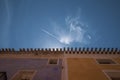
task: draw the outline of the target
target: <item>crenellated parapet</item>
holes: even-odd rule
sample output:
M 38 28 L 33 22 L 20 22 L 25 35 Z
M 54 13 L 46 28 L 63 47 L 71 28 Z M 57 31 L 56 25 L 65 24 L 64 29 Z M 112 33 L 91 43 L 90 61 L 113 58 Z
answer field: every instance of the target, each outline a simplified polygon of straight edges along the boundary
M 40 57 L 44 56 L 42 57 L 51 56 L 57 57 L 58 56 L 62 56 L 63 54 L 64 53 L 62 48 L 20 48 L 19 50 L 15 50 L 12 48 L 7 49 L 9 48 L 3 48 L 1 49 L 0 50 L 0 54 L 2 55 L 6 54 L 4 55 L 8 54 L 6 55 L 10 54 L 9 55 L 13 54 L 12 55 L 14 54 L 16 55 L 20 55 L 20 56 L 24 54 L 24 55 L 33 56 L 37 56 L 38 54 L 39 57 L 42 56 Z
M 74 47 L 76 48 L 70 47 L 72 48 L 68 47 L 67 48 L 63 47 L 65 48 L 21 48 L 18 50 L 13 49 L 15 48 L 1 48 L 0 50 L 0 54 L 5 54 L 9 53 L 9 54 L 13 53 L 24 54 L 30 54 L 31 53 L 37 55 L 42 54 L 46 54 L 44 55 L 49 54 L 47 55 L 52 54 L 57 54 L 55 55 L 60 54 L 120 54 L 120 49 L 116 48 L 88 48 L 82 47 L 84 48 L 80 48 Z
M 65 48 L 62 50 L 66 53 L 64 54 L 120 54 L 120 49 L 116 48 L 84 48 L 86 47 L 80 48 L 76 48 L 70 47 L 72 48 L 67 47 L 69 48 Z
M 13 48 L 2 48 L 1 47 L 0 52 L 15 52 L 15 49 Z

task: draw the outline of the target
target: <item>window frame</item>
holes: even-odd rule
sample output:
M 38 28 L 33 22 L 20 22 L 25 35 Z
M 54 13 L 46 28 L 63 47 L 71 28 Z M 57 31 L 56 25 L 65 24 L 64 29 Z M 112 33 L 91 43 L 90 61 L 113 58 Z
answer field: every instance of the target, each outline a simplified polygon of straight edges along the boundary
M 97 64 L 102 65 L 119 65 L 119 63 L 117 63 L 114 59 L 108 58 L 96 58 L 95 61 Z M 98 60 L 96 59 L 100 59 L 103 60 L 101 59 L 105 60 L 104 59 L 113 61 L 109 64 L 100 64 Z M 113 62 L 113 63 L 112 64 L 112 62 Z
M 112 72 L 119 72 L 120 74 L 120 70 L 102 70 L 106 77 L 110 80 L 113 80 L 110 78 L 112 77 L 107 74 L 107 73 Z
M 59 59 L 57 58 L 49 58 L 47 64 L 48 65 L 58 65 L 59 63 Z M 50 64 L 50 60 L 53 60 L 51 59 L 56 59 L 57 61 L 57 63 L 55 64 Z
M 0 79 L 3 75 L 5 79 L 3 80 L 7 80 L 7 73 L 5 72 L 0 72 L 1 76 L 0 74 Z
M 24 72 L 29 71 L 27 72 L 32 71 L 33 71 L 33 74 L 30 76 L 33 76 L 29 79 L 32 80 L 35 75 L 37 71 L 35 70 L 18 70 L 12 77 L 10 80 L 15 80 L 13 79 L 17 76 L 20 76 L 21 73 L 19 72 L 26 71 Z M 15 79 L 17 80 L 17 78 Z

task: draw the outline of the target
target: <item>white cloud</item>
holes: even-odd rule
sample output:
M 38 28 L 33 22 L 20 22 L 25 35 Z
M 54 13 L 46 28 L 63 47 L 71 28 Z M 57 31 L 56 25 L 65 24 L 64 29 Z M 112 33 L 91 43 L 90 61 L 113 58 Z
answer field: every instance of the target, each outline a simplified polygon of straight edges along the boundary
M 77 17 L 73 17 L 67 16 L 65 19 L 66 26 L 67 26 L 69 30 L 68 31 L 65 35 L 67 36 L 65 37 L 61 36 L 60 39 L 61 40 L 63 40 L 59 42 L 66 44 L 69 44 L 73 42 L 77 42 L 82 43 L 84 37 L 83 37 L 85 33 L 85 30 L 81 28 L 84 27 L 84 24 L 80 22 L 80 17 L 79 16 Z
M 91 36 L 87 34 L 86 34 L 87 30 L 84 30 L 89 26 L 80 21 L 80 16 L 73 17 L 71 16 L 67 16 L 65 19 L 65 27 L 61 27 L 61 25 L 58 25 L 55 21 L 54 23 L 53 21 L 51 26 L 55 29 L 53 29 L 54 31 L 52 32 L 56 35 L 52 35 L 54 34 L 47 32 L 49 31 L 43 30 L 42 31 L 46 33 L 50 36 L 54 38 L 59 41 L 59 42 L 63 44 L 68 45 L 75 42 L 82 43 L 84 43 L 86 44 L 87 42 L 86 43 L 84 42 L 88 40 L 85 40 L 86 38 L 85 39 L 85 35 L 87 38 L 88 39 L 91 39 Z
M 64 44 L 70 44 L 72 41 L 71 37 L 67 36 L 62 36 L 59 41 Z

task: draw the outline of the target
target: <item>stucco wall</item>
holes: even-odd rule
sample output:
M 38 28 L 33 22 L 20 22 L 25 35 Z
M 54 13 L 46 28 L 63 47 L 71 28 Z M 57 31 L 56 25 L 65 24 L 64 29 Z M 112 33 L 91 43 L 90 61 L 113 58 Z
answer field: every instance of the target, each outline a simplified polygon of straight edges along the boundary
M 119 64 L 115 65 L 101 65 L 96 63 L 95 59 L 91 58 L 69 58 L 67 59 L 68 67 L 68 80 L 108 80 L 108 79 L 104 73 L 103 70 L 120 70 L 120 65 Z M 120 63 L 120 59 L 118 58 L 113 59 L 117 61 L 116 62 Z
M 8 73 L 7 74 L 8 80 L 10 80 L 12 76 L 14 76 L 17 71 L 20 70 L 35 70 L 37 71 L 34 77 L 33 76 L 33 80 L 61 80 L 61 73 L 62 67 L 61 69 L 62 61 L 60 58 L 58 65 L 48 65 L 48 59 L 18 59 L 20 58 L 15 59 L 11 58 L 12 59 L 8 59 L 2 58 L 4 59 L 0 59 L 0 71 L 4 71 Z

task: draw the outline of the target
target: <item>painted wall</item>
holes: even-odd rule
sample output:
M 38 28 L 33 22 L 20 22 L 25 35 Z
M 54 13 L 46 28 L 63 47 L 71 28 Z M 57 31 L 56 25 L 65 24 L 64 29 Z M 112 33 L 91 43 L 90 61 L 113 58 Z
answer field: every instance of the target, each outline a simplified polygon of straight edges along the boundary
M 115 60 L 118 64 L 119 62 L 119 64 L 111 65 L 106 64 L 108 65 L 104 64 L 105 65 L 97 64 L 95 59 L 91 58 L 69 58 L 67 59 L 68 67 L 68 80 L 108 80 L 108 79 L 104 73 L 103 70 L 120 70 L 120 65 L 119 65 L 120 63 L 120 58 L 113 58 L 113 60 Z
M 35 70 L 37 71 L 34 77 L 33 76 L 33 80 L 61 80 L 61 73 L 62 67 L 61 69 L 62 64 L 62 60 L 60 58 L 58 65 L 48 65 L 48 59 L 26 59 L 20 58 L 22 59 L 18 58 L 14 59 L 14 58 L 9 59 L 7 58 L 1 58 L 0 61 L 0 71 L 4 71 L 8 73 L 7 74 L 8 80 L 10 80 L 12 76 L 14 76 L 17 71 L 20 70 Z

